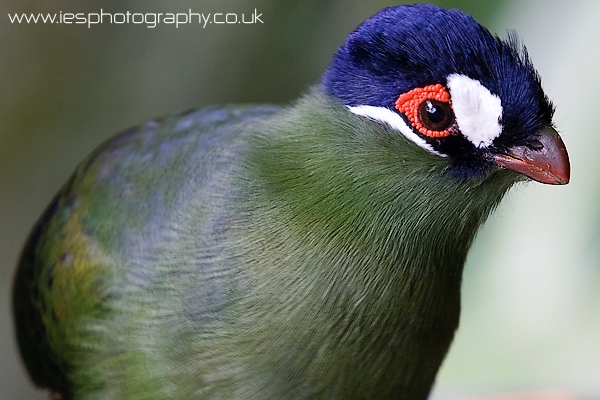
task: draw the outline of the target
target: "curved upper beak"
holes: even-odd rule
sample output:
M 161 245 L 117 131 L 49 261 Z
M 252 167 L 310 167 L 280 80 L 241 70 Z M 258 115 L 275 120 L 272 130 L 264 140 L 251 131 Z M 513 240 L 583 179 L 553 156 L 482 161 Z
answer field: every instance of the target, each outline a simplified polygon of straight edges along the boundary
M 568 154 L 563 141 L 554 128 L 545 125 L 539 133 L 535 146 L 519 146 L 509 149 L 507 153 L 493 155 L 493 161 L 501 167 L 507 168 L 523 174 L 536 181 L 547 184 L 563 185 L 568 183 L 570 179 L 570 164 Z

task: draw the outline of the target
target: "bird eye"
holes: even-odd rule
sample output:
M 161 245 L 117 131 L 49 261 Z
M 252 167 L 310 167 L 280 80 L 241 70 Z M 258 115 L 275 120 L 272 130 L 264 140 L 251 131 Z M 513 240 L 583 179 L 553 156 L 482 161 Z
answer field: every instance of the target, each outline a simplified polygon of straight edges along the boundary
M 433 138 L 440 138 L 448 136 L 453 132 L 454 114 L 451 105 L 450 95 L 444 86 L 440 84 L 436 84 L 420 88 L 416 88 L 399 96 L 395 104 L 395 108 L 406 116 L 417 131 L 423 135 Z
M 418 117 L 423 126 L 428 129 L 434 131 L 443 131 L 447 129 L 452 125 L 454 118 L 452 110 L 448 102 L 442 102 L 432 99 L 428 99 L 421 103 L 418 109 Z

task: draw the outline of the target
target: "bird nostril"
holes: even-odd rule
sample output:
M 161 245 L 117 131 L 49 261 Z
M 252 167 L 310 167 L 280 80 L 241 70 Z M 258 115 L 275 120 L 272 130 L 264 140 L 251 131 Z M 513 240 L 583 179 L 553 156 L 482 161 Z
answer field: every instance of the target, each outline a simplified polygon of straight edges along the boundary
M 530 149 L 536 151 L 542 150 L 544 147 L 544 146 L 541 141 L 537 140 L 538 139 L 534 139 L 530 141 L 525 145 Z

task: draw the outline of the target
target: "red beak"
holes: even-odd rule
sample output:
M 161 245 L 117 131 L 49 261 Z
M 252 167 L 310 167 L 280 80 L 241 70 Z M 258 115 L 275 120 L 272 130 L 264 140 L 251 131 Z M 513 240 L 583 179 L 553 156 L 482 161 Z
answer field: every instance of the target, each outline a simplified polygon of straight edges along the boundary
M 562 185 L 567 184 L 570 179 L 570 165 L 568 153 L 562 140 L 554 128 L 546 125 L 539 133 L 535 146 L 520 146 L 512 148 L 505 154 L 496 154 L 492 156 L 496 164 L 523 174 L 536 181 L 547 184 Z

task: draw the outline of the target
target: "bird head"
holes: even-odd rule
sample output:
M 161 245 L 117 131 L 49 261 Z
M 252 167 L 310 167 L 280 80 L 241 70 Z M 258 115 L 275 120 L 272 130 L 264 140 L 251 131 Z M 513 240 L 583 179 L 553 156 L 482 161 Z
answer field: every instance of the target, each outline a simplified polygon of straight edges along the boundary
M 429 153 L 447 158 L 449 172 L 461 179 L 487 176 L 499 169 L 509 169 L 540 182 L 550 184 L 567 184 L 570 176 L 569 158 L 563 142 L 552 125 L 553 105 L 543 91 L 540 78 L 518 38 L 513 34 L 502 40 L 477 23 L 472 17 L 457 10 L 447 10 L 431 5 L 389 7 L 368 19 L 349 35 L 345 44 L 339 48 L 322 80 L 322 84 L 326 91 L 343 102 L 352 113 L 386 124 Z

